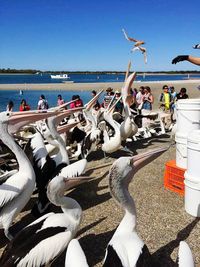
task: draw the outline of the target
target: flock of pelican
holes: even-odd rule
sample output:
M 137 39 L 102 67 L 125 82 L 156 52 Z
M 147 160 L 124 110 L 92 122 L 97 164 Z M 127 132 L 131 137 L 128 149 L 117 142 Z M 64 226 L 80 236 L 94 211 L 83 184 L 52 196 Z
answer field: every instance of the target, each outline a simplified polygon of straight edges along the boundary
M 139 127 L 129 106 L 129 99 L 130 89 L 136 75 L 132 72 L 127 78 L 121 91 L 124 108 L 123 114 L 118 121 L 114 119 L 114 109 L 117 102 L 114 97 L 109 106 L 98 114 L 92 112 L 94 105 L 103 90 L 83 107 L 67 111 L 65 107 L 68 103 L 50 109 L 44 112 L 34 111 L 20 112 L 0 112 L 0 132 L 1 146 L 6 145 L 15 156 L 17 164 L 16 169 L 2 171 L 0 178 L 0 225 L 9 241 L 1 257 L 0 262 L 0 267 L 36 267 L 49 265 L 66 249 L 65 267 L 84 267 L 88 266 L 87 260 L 78 242 L 75 238 L 82 219 L 82 209 L 80 205 L 75 199 L 65 196 L 66 191 L 93 178 L 84 174 L 87 164 L 87 156 L 93 150 L 99 148 L 106 154 L 119 150 L 123 141 L 126 142 L 127 138 L 132 138 L 137 134 Z M 138 170 L 165 152 L 169 148 L 159 148 L 134 156 L 121 157 L 113 163 L 108 176 L 108 182 L 111 195 L 124 211 L 124 216 L 107 246 L 103 266 L 108 267 L 124 267 L 153 266 L 151 255 L 147 247 L 137 233 L 136 227 L 137 221 L 135 203 L 128 190 L 129 184 Z M 32 213 L 37 219 L 21 230 L 13 237 L 9 230 L 14 220 L 29 201 L 34 191 L 38 191 L 38 198 L 32 209 Z M 190 250 L 186 243 L 182 242 L 179 249 L 179 267 L 190 267 L 194 266 Z M 82 125 L 75 119 L 68 118 L 73 114 L 82 111 L 84 115 L 86 124 Z M 61 208 L 61 213 L 48 212 L 50 203 Z M 69 144 L 72 140 L 77 143 L 77 151 L 73 154 L 69 149 Z M 62 122 L 67 117 L 67 123 Z M 72 158 L 77 158 L 74 163 Z

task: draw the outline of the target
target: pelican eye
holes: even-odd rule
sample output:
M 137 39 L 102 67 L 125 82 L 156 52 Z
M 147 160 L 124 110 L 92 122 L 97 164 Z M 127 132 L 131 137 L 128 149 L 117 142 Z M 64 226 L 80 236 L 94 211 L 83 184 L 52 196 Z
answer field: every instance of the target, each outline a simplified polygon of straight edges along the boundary
M 134 161 L 133 159 L 130 159 L 129 165 L 132 166 Z

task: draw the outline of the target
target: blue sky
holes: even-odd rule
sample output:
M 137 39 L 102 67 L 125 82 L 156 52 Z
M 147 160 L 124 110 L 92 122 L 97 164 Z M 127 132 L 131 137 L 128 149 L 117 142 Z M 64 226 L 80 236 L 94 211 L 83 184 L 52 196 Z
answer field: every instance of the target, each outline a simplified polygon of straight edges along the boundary
M 89 70 L 93 71 L 102 70 L 125 70 L 129 60 L 132 60 L 132 70 L 139 71 L 184 70 L 200 70 L 199 67 L 186 62 L 182 62 L 176 65 L 172 65 L 171 61 L 176 55 L 185 54 L 190 54 L 196 56 L 200 56 L 200 50 L 195 50 L 191 47 L 196 43 L 200 43 L 200 31 L 199 20 L 200 0 L 195 0 L 191 1 L 173 0 L 141 0 L 137 1 L 117 0 L 113 1 L 105 0 L 98 1 L 76 0 L 36 0 L 32 1 L 28 0 L 1 0 L 0 11 L 0 34 L 1 38 L 0 47 L 0 68 L 15 68 L 19 69 L 30 68 L 44 70 L 61 70 L 82 71 Z M 124 37 L 121 30 L 124 27 L 130 36 L 140 40 L 145 40 L 148 53 L 148 63 L 144 65 L 143 56 L 140 52 L 131 53 L 132 43 L 128 42 Z

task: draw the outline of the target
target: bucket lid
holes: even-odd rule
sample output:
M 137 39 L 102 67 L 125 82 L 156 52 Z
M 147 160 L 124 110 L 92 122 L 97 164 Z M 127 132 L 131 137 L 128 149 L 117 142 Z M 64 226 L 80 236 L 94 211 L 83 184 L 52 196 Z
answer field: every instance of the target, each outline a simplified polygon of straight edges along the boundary
M 177 110 L 181 109 L 188 110 L 199 110 L 200 108 L 200 98 L 196 98 L 198 99 L 183 99 L 179 100 L 176 102 L 176 106 Z

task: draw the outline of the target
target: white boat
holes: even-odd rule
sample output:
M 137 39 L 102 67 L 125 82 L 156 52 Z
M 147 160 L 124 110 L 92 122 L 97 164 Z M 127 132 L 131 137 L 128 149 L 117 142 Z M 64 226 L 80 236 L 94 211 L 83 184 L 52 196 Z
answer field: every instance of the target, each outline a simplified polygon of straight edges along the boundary
M 71 78 L 67 75 L 69 74 L 59 74 L 57 75 L 50 75 L 52 79 L 69 79 Z

